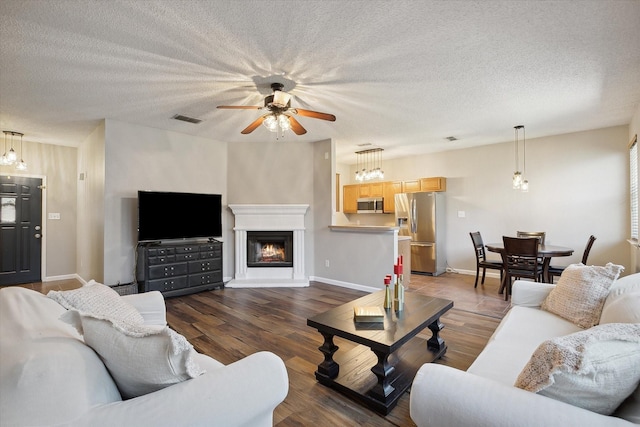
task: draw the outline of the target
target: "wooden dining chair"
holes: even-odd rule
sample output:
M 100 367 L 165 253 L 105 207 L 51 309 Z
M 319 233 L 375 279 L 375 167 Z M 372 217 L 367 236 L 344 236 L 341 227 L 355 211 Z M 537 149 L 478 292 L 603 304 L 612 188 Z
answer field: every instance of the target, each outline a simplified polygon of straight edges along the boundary
M 543 266 L 540 262 L 538 254 L 539 237 L 518 238 L 503 236 L 504 249 L 503 253 L 504 277 L 504 288 L 505 300 L 508 300 L 511 293 L 512 279 L 528 278 L 541 283 L 543 276 Z
M 487 260 L 485 247 L 480 231 L 469 233 L 474 246 L 476 261 L 476 275 L 474 287 L 475 289 L 477 286 L 481 267 L 482 269 L 482 275 L 481 284 L 484 284 L 486 272 L 486 269 L 494 269 L 500 271 L 500 277 L 501 283 L 503 278 L 503 261 L 491 261 Z
M 559 277 L 562 273 L 566 267 L 564 266 L 551 266 L 551 264 L 548 268 L 548 274 L 549 282 L 553 283 L 555 277 Z M 596 239 L 596 236 L 591 235 L 588 240 L 585 248 L 583 254 L 581 262 L 582 264 L 587 265 L 587 262 L 590 251 Z
M 533 232 L 521 231 L 517 231 L 517 237 L 521 238 L 534 237 L 538 238 L 541 245 L 545 245 L 545 240 L 546 232 Z

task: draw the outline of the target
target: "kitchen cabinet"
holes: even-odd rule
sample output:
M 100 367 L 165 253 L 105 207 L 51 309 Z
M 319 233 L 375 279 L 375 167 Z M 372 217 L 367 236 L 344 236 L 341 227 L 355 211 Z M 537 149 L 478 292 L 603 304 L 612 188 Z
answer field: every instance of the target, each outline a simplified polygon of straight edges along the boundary
M 422 191 L 421 188 L 421 184 L 419 179 L 415 179 L 417 180 L 403 181 L 402 184 L 402 192 L 407 193 L 419 192 Z
M 402 193 L 402 184 L 401 180 L 396 182 L 384 182 L 383 185 L 384 213 L 395 213 L 395 194 Z
M 359 184 L 359 197 L 363 198 L 370 197 L 383 197 L 383 182 L 376 182 L 374 183 Z
M 420 191 L 427 192 L 437 192 L 446 191 L 446 178 L 442 177 L 431 177 L 429 178 L 422 178 L 418 181 L 420 181 Z
M 357 213 L 357 200 L 359 196 L 359 185 L 357 184 L 343 186 L 343 213 Z
M 391 181 L 344 185 L 343 188 L 343 213 L 348 214 L 357 213 L 357 202 L 358 198 L 380 197 L 384 198 L 384 213 L 395 213 L 395 194 L 400 193 L 429 192 L 439 192 L 446 191 L 446 178 L 442 177 L 430 177 L 412 180 L 402 181 Z

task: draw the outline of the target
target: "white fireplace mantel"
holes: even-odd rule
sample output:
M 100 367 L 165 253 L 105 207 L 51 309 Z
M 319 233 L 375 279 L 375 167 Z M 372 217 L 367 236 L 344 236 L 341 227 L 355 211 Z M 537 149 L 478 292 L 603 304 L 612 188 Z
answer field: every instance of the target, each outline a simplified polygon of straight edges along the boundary
M 234 233 L 235 237 L 235 277 L 225 285 L 231 288 L 258 287 L 305 287 L 309 285 L 309 280 L 305 273 L 304 242 L 304 218 L 309 206 L 308 204 L 230 204 L 229 206 L 235 217 Z M 247 267 L 247 231 L 293 231 L 293 267 Z

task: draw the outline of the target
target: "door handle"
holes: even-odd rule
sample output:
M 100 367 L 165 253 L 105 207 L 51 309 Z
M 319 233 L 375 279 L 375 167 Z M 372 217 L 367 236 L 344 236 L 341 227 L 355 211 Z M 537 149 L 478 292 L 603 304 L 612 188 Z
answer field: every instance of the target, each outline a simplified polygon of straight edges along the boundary
M 33 228 L 37 231 L 39 231 L 41 228 L 41 226 L 38 225 Z
M 33 236 L 37 239 L 39 239 L 41 236 L 41 234 L 37 233 Z

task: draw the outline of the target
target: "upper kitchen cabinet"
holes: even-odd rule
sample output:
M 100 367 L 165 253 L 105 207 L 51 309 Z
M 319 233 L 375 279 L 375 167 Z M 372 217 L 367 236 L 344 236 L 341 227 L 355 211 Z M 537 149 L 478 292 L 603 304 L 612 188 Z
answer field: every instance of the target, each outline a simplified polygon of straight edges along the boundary
M 422 180 L 416 179 L 418 180 L 403 181 L 402 184 L 402 192 L 405 193 L 410 193 L 423 191 L 421 189 L 421 185 L 420 181 Z
M 433 177 L 429 178 L 422 178 L 419 180 L 420 184 L 420 191 L 425 192 L 439 192 L 446 191 L 446 178 L 442 177 Z
M 383 197 L 383 182 L 377 182 L 373 183 L 359 184 L 359 193 L 358 198 L 376 197 Z
M 402 193 L 402 182 L 398 181 L 399 182 L 383 182 L 383 194 L 384 204 L 383 213 L 395 213 L 395 194 Z
M 360 185 L 356 184 L 350 185 L 343 185 L 343 213 L 357 213 L 357 200 L 359 196 L 359 189 Z

